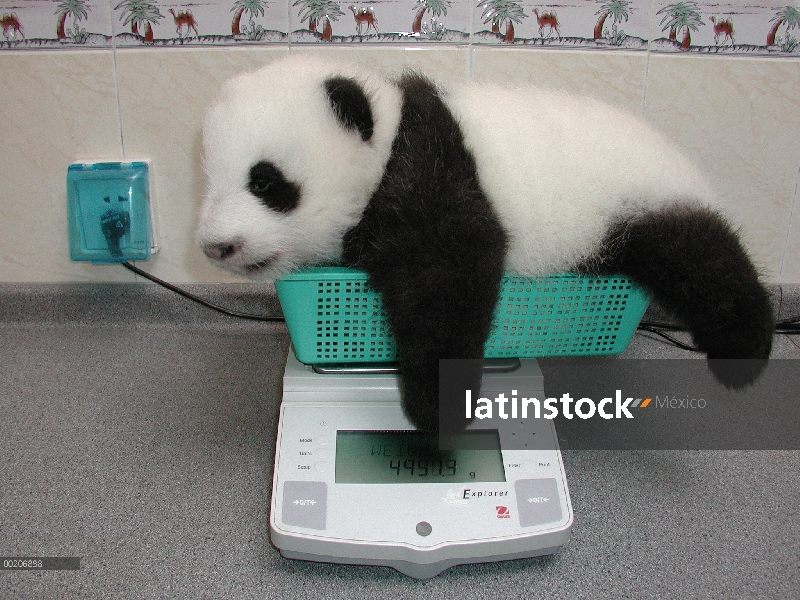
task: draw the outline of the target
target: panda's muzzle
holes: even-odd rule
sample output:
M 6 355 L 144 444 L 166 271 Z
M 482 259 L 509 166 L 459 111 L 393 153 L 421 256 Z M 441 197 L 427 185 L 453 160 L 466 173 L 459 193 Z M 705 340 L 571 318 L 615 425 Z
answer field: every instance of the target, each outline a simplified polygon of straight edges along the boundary
M 277 253 L 267 258 L 250 263 L 242 264 L 242 260 L 233 260 L 235 256 L 239 259 L 244 245 L 240 242 L 235 241 L 233 242 L 203 244 L 203 251 L 207 257 L 224 267 L 232 271 L 244 274 L 252 275 L 273 265 L 280 256 L 281 253 Z
M 203 251 L 206 255 L 206 256 L 215 261 L 225 261 L 236 254 L 237 254 L 241 247 L 241 244 L 237 243 L 216 243 L 214 244 L 207 244 L 203 245 Z

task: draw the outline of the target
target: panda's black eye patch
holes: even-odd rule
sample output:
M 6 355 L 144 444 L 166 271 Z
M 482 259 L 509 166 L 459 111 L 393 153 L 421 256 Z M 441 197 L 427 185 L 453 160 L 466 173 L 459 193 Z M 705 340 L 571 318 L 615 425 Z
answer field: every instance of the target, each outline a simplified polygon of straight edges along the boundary
M 264 205 L 273 210 L 284 213 L 288 212 L 297 207 L 300 197 L 300 187 L 296 184 L 288 181 L 277 167 L 268 161 L 260 161 L 251 167 L 249 175 L 248 191 L 261 200 Z

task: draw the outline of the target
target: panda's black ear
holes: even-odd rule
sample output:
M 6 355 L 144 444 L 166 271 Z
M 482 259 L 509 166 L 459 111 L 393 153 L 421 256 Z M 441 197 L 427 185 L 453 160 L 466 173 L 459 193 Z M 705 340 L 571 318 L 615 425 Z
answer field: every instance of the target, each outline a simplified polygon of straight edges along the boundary
M 333 77 L 325 81 L 325 88 L 335 114 L 337 118 L 345 128 L 357 131 L 365 142 L 370 140 L 373 134 L 374 123 L 369 101 L 362 87 L 352 79 L 341 77 Z

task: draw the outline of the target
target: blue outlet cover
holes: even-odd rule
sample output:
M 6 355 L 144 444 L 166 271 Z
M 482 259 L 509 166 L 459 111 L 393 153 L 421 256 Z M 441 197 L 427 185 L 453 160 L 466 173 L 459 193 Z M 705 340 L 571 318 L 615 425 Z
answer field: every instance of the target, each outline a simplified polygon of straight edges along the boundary
M 95 163 L 77 163 L 69 166 L 67 176 L 67 188 L 70 252 L 71 259 L 77 261 L 91 261 L 95 263 L 109 263 L 133 260 L 147 260 L 150 256 L 152 247 L 149 171 L 147 162 L 99 162 Z

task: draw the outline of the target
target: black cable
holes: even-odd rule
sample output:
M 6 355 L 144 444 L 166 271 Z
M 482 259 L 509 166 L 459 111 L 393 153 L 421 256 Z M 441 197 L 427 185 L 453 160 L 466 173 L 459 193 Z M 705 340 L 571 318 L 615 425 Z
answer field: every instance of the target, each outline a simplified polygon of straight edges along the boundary
M 776 330 L 781 329 L 785 329 L 796 332 L 800 331 L 800 317 L 796 317 L 785 320 L 776 323 Z
M 777 322 L 774 329 L 775 333 L 784 334 L 796 334 L 800 333 L 800 316 L 798 316 Z M 641 321 L 639 328 L 650 331 L 650 328 L 656 328 L 660 330 L 683 332 L 687 332 L 686 329 L 678 325 L 667 323 Z
M 669 331 L 677 331 L 684 332 L 687 330 L 682 326 L 670 323 L 655 322 L 645 321 L 641 321 L 639 326 L 652 327 Z
M 776 328 L 776 333 L 787 335 L 796 335 L 800 334 L 800 324 L 792 327 L 784 327 Z
M 202 299 L 147 272 L 140 269 L 129 262 L 119 263 L 129 270 L 182 296 L 209 308 L 227 315 L 245 319 L 269 322 L 282 322 L 286 319 L 281 316 L 271 316 L 255 315 L 224 308 Z M 700 350 L 669 335 L 664 331 L 677 332 L 686 332 L 685 328 L 674 324 L 659 322 L 652 322 L 642 321 L 637 329 L 657 335 L 667 340 L 674 345 L 682 349 L 695 352 L 700 352 Z M 800 315 L 776 323 L 775 332 L 783 334 L 800 334 Z
M 697 352 L 701 352 L 701 350 L 686 344 L 667 334 L 663 330 L 678 332 L 687 332 L 686 329 L 676 325 L 667 323 L 647 322 L 642 321 L 636 329 L 655 334 L 667 340 L 674 345 L 682 349 Z M 800 317 L 795 317 L 778 322 L 775 326 L 775 334 L 796 335 L 800 334 Z
M 643 322 L 637 328 L 637 329 L 649 332 L 657 335 L 668 340 L 672 344 L 682 349 L 694 352 L 702 352 L 699 349 L 684 343 L 677 339 L 665 333 L 655 326 L 652 326 Z M 672 331 L 685 331 L 682 329 L 673 325 L 668 325 L 668 329 Z M 656 324 L 660 326 L 664 324 Z
M 196 296 L 178 287 L 166 282 L 126 261 L 119 264 L 129 270 L 182 296 L 209 308 L 230 316 L 251 320 L 271 322 L 282 322 L 286 319 L 281 316 L 266 316 L 249 314 L 221 307 Z

